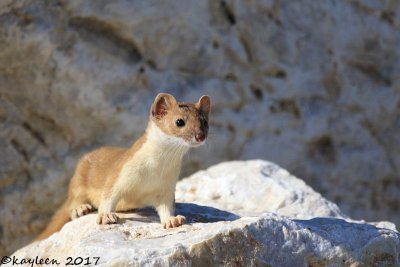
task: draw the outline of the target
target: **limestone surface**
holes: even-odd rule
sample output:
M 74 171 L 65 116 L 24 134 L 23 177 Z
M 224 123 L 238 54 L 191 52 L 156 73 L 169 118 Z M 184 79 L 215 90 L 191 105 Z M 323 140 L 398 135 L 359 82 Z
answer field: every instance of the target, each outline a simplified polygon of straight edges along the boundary
M 153 211 L 148 209 L 130 213 L 121 213 L 121 223 L 116 225 L 100 226 L 96 224 L 96 214 L 90 214 L 66 224 L 61 231 L 40 242 L 34 243 L 15 252 L 11 257 L 19 261 L 32 259 L 37 260 L 44 259 L 55 260 L 63 265 L 70 261 L 84 262 L 99 266 L 289 266 L 400 266 L 400 236 L 393 224 L 382 222 L 374 225 L 352 220 L 342 214 L 336 205 L 324 199 L 299 179 L 274 164 L 259 160 L 260 161 L 226 162 L 197 173 L 177 185 L 178 200 L 176 213 L 186 216 L 186 224 L 181 227 L 165 230 L 161 228 L 157 217 Z M 268 194 L 276 197 L 267 198 Z
M 7 254 L 28 243 L 45 225 L 54 211 L 65 198 L 68 181 L 80 156 L 86 152 L 104 145 L 128 146 L 142 134 L 147 122 L 150 104 L 158 92 L 164 91 L 174 94 L 178 100 L 193 101 L 208 93 L 213 101 L 208 145 L 191 152 L 184 165 L 183 176 L 223 161 L 260 158 L 273 161 L 303 179 L 325 197 L 338 204 L 341 210 L 355 218 L 373 221 L 388 220 L 400 223 L 400 77 L 400 0 L 292 1 L 264 0 L 179 0 L 175 1 L 81 0 L 0 0 L 0 255 Z

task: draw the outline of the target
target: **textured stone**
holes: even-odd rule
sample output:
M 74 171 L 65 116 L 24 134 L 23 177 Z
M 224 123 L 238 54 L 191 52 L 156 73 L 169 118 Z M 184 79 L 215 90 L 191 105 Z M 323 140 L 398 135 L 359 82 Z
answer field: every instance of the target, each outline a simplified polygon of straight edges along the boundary
M 299 176 L 354 218 L 372 220 L 391 220 L 400 224 L 400 134 L 400 56 L 400 1 L 390 0 L 315 1 L 311 0 L 285 1 L 262 0 L 246 1 L 183 0 L 179 1 L 91 1 L 75 0 L 61 1 L 2 0 L 0 4 L 0 172 L 0 255 L 8 253 L 28 242 L 42 229 L 57 206 L 64 200 L 68 180 L 80 155 L 102 145 L 128 146 L 141 134 L 146 124 L 149 106 L 157 92 L 168 91 L 179 99 L 193 101 L 203 94 L 210 94 L 213 102 L 210 138 L 206 147 L 193 151 L 184 165 L 184 175 L 225 160 L 259 158 L 274 161 Z
M 258 160 L 259 161 L 231 162 L 221 163 L 204 171 L 200 171 L 183 180 L 178 183 L 176 193 L 176 200 L 179 202 L 190 202 L 197 203 L 208 206 L 212 206 L 222 210 L 228 210 L 233 211 L 241 216 L 247 216 L 267 212 L 271 212 L 286 216 L 293 218 L 306 219 L 316 217 L 327 217 L 348 218 L 342 214 L 336 204 L 329 202 L 307 185 L 301 180 L 291 175 L 285 170 L 274 164 Z
M 12 256 L 19 260 L 37 257 L 55 259 L 62 264 L 66 262 L 67 256 L 76 259 L 89 257 L 92 263 L 99 257 L 98 266 L 220 266 L 400 266 L 400 234 L 394 229 L 386 229 L 369 224 L 353 221 L 341 214 L 336 205 L 324 199 L 301 181 L 276 165 L 263 161 L 248 161 L 246 162 L 227 162 L 197 173 L 178 184 L 177 192 L 181 201 L 191 203 L 177 203 L 177 213 L 186 216 L 188 222 L 181 227 L 167 230 L 161 228 L 155 213 L 150 210 L 120 214 L 122 223 L 117 225 L 100 226 L 95 223 L 96 215 L 90 214 L 65 225 L 61 232 L 54 234 L 47 239 L 33 244 L 16 252 Z M 395 227 L 387 223 L 388 228 Z

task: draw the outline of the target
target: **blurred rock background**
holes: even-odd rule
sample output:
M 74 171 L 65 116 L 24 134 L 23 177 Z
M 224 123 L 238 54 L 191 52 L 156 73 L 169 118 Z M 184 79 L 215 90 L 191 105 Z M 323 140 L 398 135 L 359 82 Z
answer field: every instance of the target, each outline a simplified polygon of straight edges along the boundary
M 275 162 L 301 178 L 352 217 L 371 221 L 388 220 L 400 224 L 400 2 L 396 0 L 297 1 L 257 0 L 104 1 L 67 0 L 63 1 L 1 0 L 0 8 L 0 255 L 5 255 L 26 244 L 42 229 L 55 209 L 65 198 L 67 185 L 79 156 L 92 149 L 103 145 L 128 146 L 142 134 L 147 122 L 150 105 L 158 92 L 165 91 L 174 94 L 178 100 L 195 101 L 203 94 L 209 94 L 213 102 L 211 132 L 208 145 L 192 151 L 186 160 L 183 176 L 224 160 L 260 158 Z

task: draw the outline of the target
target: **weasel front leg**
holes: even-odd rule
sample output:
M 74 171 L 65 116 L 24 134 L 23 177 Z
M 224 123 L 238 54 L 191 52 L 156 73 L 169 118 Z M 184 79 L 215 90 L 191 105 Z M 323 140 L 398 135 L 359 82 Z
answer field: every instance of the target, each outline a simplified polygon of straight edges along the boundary
M 161 199 L 160 203 L 156 208 L 157 211 L 159 215 L 162 227 L 166 229 L 177 227 L 183 225 L 185 218 L 184 216 L 180 215 L 174 216 L 174 197 L 169 196 L 162 199 Z
M 117 195 L 110 190 L 112 192 L 104 192 L 102 197 L 101 200 L 98 211 L 97 223 L 100 224 L 113 224 L 118 222 L 118 216 L 114 213 L 116 208 L 116 205 L 118 201 L 119 200 Z

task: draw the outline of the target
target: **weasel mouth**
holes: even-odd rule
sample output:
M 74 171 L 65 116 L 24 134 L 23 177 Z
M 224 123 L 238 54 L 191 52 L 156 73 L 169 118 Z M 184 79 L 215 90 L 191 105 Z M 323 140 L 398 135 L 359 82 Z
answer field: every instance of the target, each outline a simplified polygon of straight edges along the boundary
M 191 146 L 189 147 L 198 147 L 204 144 L 206 142 L 203 141 L 202 142 L 198 142 L 194 143 L 191 142 L 189 145 Z
M 196 147 L 200 146 L 204 144 L 206 140 L 206 137 L 200 139 L 195 137 L 193 138 L 191 139 L 193 140 L 188 140 L 188 143 L 190 147 Z

